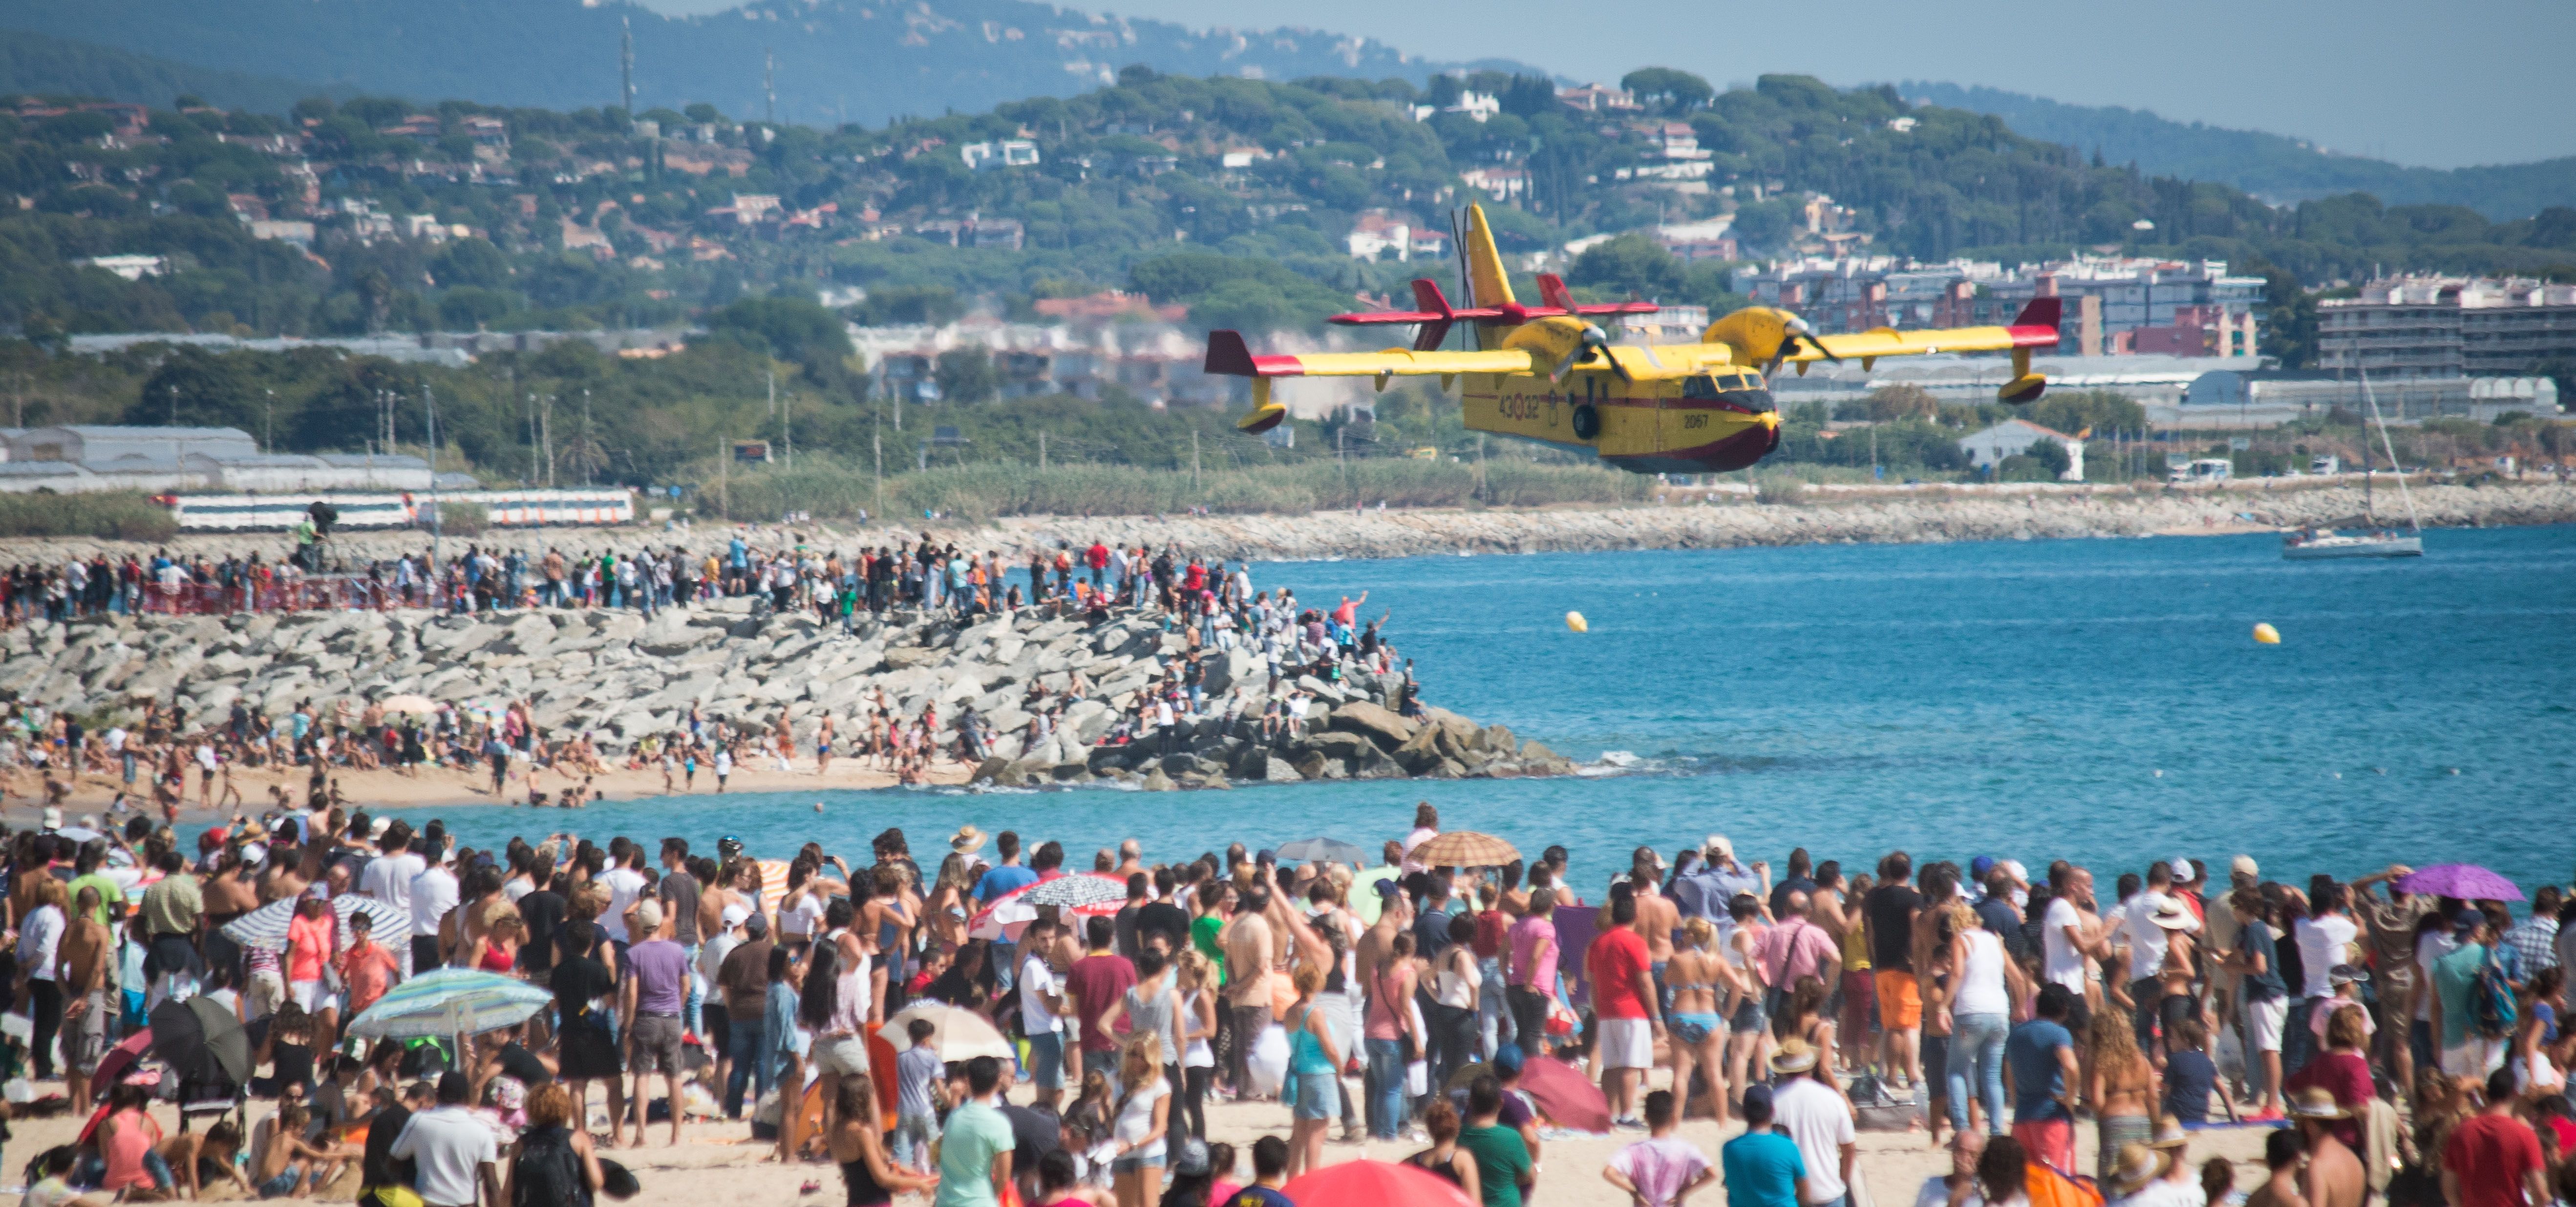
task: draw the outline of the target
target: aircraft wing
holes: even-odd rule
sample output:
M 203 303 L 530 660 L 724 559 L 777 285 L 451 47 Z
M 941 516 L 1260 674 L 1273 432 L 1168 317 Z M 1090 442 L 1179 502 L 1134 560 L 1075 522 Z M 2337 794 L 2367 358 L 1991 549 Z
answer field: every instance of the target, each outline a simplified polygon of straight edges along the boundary
M 2007 351 L 2054 346 L 2059 342 L 2060 298 L 2034 298 L 2010 325 L 1900 331 L 1883 327 L 1852 334 L 1800 337 L 1804 346 L 1782 359 L 1795 363 L 1832 358 L 1863 360 L 1864 366 L 1880 357 L 1930 354 L 1937 352 Z
M 1327 353 L 1256 356 L 1250 353 L 1239 332 L 1220 330 L 1210 332 L 1204 371 L 1209 374 L 1262 378 L 1305 376 L 1352 376 L 1356 377 L 1450 375 L 1465 373 L 1546 373 L 1550 367 L 1536 365 L 1533 354 L 1524 350 L 1456 351 L 1420 351 L 1398 348 L 1368 353 Z

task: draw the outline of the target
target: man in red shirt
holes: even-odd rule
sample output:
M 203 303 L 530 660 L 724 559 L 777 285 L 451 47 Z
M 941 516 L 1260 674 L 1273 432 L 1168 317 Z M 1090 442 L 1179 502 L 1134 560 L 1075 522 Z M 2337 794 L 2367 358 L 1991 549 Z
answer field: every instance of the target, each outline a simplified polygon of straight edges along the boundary
M 1102 586 L 1105 571 L 1110 559 L 1110 551 L 1105 544 L 1096 541 L 1085 553 L 1084 558 L 1089 571 L 1091 585 L 1096 589 Z
M 1086 921 L 1087 953 L 1069 968 L 1066 979 L 1067 991 L 1074 1000 L 1080 1027 L 1080 1049 L 1084 1056 L 1084 1067 L 1103 1067 L 1115 1074 L 1117 1041 L 1100 1024 L 1101 1016 L 1138 982 L 1134 964 L 1114 951 L 1115 930 L 1112 918 L 1096 915 Z
M 1664 1029 L 1646 941 L 1631 929 L 1638 913 L 1634 890 L 1624 882 L 1612 888 L 1611 927 L 1595 936 L 1585 952 L 1586 971 L 1599 1032 L 1597 1046 L 1602 1073 L 1601 1081 L 1616 1127 L 1644 1131 L 1644 1125 L 1636 1116 L 1638 1090 L 1653 1061 L 1654 1044 Z
M 2515 1117 L 2515 1075 L 2510 1066 L 2496 1070 L 2488 1079 L 2485 1109 L 2454 1127 L 2441 1156 L 2444 1198 L 2453 1207 L 2544 1207 L 2552 1201 L 2536 1132 Z

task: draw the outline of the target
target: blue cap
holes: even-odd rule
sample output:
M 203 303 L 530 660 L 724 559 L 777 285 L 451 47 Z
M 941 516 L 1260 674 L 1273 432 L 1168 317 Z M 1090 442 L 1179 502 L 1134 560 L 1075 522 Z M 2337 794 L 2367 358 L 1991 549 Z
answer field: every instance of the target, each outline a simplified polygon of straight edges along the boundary
M 1390 877 L 1383 877 L 1372 881 L 1373 890 L 1382 898 L 1393 899 L 1405 891 L 1398 881 Z
M 1980 855 L 1973 858 L 1970 865 L 1971 876 L 1976 880 L 1981 882 L 1992 872 L 1997 862 L 1994 857 L 1987 855 Z
M 1522 1069 L 1524 1060 L 1521 1048 L 1515 1043 L 1499 1044 L 1490 1062 L 1506 1076 L 1517 1073 Z
M 1748 1109 L 1756 1107 L 1767 1109 L 1773 1105 L 1773 1088 L 1766 1084 L 1756 1084 L 1745 1089 L 1741 1106 Z

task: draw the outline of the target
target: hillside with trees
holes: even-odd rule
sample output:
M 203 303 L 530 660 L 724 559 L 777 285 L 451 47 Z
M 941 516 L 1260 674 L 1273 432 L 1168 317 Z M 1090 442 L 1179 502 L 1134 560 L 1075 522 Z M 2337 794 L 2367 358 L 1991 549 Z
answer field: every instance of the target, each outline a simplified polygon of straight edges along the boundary
M 1586 113 L 1563 104 L 1547 80 L 1495 73 L 1437 77 L 1423 90 L 1398 80 L 1192 78 L 1130 67 L 1112 87 L 870 128 L 739 121 L 712 107 L 556 111 L 380 98 L 306 99 L 281 118 L 184 99 L 149 111 L 28 97 L 0 107 L 0 219 L 0 325 L 32 334 L 135 330 L 310 334 L 688 324 L 743 297 L 865 290 L 861 321 L 924 321 L 977 305 L 1024 316 L 1038 300 L 1122 287 L 1188 306 L 1199 324 L 1296 329 L 1449 266 L 1352 259 L 1343 239 L 1364 218 L 1444 232 L 1453 207 L 1480 197 L 1516 265 L 1577 239 L 1724 215 L 1747 256 L 1812 245 L 1801 216 L 1815 195 L 1876 254 L 2037 260 L 2085 248 L 2223 260 L 2277 275 L 2275 305 L 2292 310 L 2307 287 L 2387 269 L 2576 274 L 2576 208 L 2499 224 L 2459 206 L 2387 206 L 2366 195 L 2337 195 L 2277 210 L 2229 186 L 2150 176 L 2013 132 L 1998 118 L 1780 75 L 1722 93 L 1686 73 L 1649 69 L 1628 78 L 1641 110 Z M 1730 305 L 1720 263 L 1686 264 L 1630 233 L 1563 263 L 1570 281 L 1596 294 Z M 1710 155 L 1706 191 L 1619 178 L 1656 158 L 1680 128 Z M 165 257 L 158 274 L 127 280 L 82 261 L 117 254 Z

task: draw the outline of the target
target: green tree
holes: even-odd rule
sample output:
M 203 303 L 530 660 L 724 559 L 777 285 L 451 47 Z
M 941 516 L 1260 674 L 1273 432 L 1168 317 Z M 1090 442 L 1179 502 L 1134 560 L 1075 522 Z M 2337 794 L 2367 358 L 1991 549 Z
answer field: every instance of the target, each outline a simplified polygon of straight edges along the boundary
M 1569 283 L 1622 296 L 1629 295 L 1650 299 L 1683 297 L 1688 283 L 1684 262 L 1642 232 L 1628 232 L 1586 249 L 1569 269 Z
M 430 260 L 429 270 L 438 284 L 446 287 L 469 286 L 496 290 L 506 285 L 512 273 L 509 257 L 490 241 L 479 236 L 452 241 Z
M 998 390 L 999 378 L 988 351 L 980 346 L 968 346 L 941 352 L 937 358 L 935 376 L 943 400 L 956 403 L 976 403 L 990 400 Z
M 1714 96 L 1714 90 L 1704 78 L 1690 72 L 1660 67 L 1648 67 L 1631 72 L 1620 80 L 1621 87 L 1635 95 L 1639 102 L 1666 109 L 1685 110 L 1703 106 Z
M 809 298 L 786 296 L 741 299 L 707 317 L 710 333 L 782 360 L 806 364 L 834 363 L 853 352 L 842 318 Z

